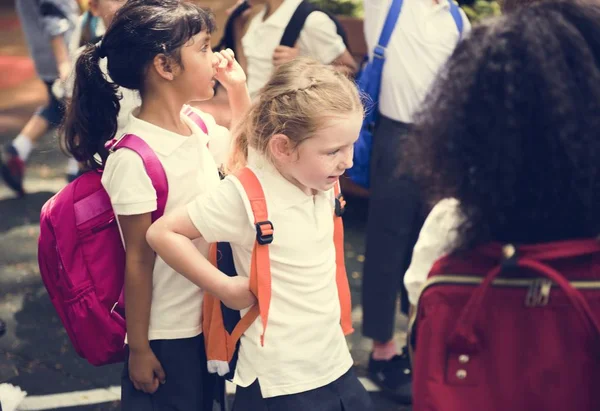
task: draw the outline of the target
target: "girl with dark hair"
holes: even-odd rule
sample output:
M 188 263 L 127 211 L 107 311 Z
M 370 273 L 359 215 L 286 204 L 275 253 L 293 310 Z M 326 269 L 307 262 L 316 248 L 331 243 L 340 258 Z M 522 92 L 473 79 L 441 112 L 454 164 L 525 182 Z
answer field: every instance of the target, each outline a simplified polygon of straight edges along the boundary
M 600 53 L 600 7 L 575 2 L 542 3 L 524 7 L 518 12 L 474 28 L 472 36 L 460 44 L 426 100 L 410 139 L 410 153 L 406 156 L 414 166 L 431 204 L 436 204 L 421 231 L 405 281 L 413 305 L 432 264 L 440 255 L 460 249 L 468 250 L 478 245 L 493 241 L 508 243 L 529 244 L 598 236 L 600 231 L 600 141 L 597 136 L 600 119 L 600 64 L 597 58 Z
M 437 203 L 422 228 L 405 281 L 413 304 L 418 303 L 415 315 L 414 410 L 599 410 L 600 398 L 595 382 L 599 375 L 597 342 L 588 346 L 590 331 L 594 337 L 600 334 L 597 286 L 600 275 L 600 138 L 600 6 L 595 2 L 541 1 L 474 28 L 472 35 L 459 44 L 417 118 L 409 143 L 408 156 L 431 203 Z M 574 313 L 583 313 L 585 323 Z
M 183 113 L 192 110 L 186 103 L 212 98 L 215 79 L 228 90 L 234 120 L 244 112 L 250 102 L 246 86 L 246 77 L 230 50 L 214 54 L 209 43 L 215 26 L 213 14 L 191 3 L 177 0 L 129 0 L 116 14 L 101 43 L 87 47 L 77 61 L 74 90 L 65 125 L 63 145 L 76 160 L 92 170 L 103 169 L 102 183 L 110 197 L 121 231 L 126 251 L 125 289 L 128 355 L 122 378 L 122 406 L 124 410 L 212 410 L 212 389 L 215 383 L 207 371 L 201 323 L 202 290 L 170 267 L 154 253 L 145 240 L 145 234 L 151 223 L 151 213 L 157 209 L 157 196 L 140 157 L 133 151 L 122 149 L 110 154 L 103 145 L 115 137 L 120 103 L 119 87 L 139 91 L 142 106 L 133 110 L 122 133 L 139 136 L 156 154 L 166 173 L 169 189 L 165 212 L 184 205 L 219 183 L 218 164 L 209 150 L 229 145 L 229 131 L 216 124 L 212 116 L 196 110 L 195 114 L 201 118 L 208 133 Z M 202 254 L 208 255 L 209 244 L 201 238 L 193 243 Z M 108 77 L 104 75 L 98 62 L 106 57 Z

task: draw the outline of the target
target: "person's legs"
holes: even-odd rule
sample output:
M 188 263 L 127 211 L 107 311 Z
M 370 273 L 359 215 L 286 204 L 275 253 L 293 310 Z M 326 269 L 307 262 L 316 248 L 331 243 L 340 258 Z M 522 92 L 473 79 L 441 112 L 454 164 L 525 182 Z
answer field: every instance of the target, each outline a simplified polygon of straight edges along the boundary
M 398 292 L 400 291 L 403 302 L 402 311 L 407 313 L 409 308 L 403 283 L 404 274 L 408 267 L 422 220 L 422 204 L 417 185 L 409 175 L 399 172 L 400 158 L 403 143 L 409 130 L 408 125 L 382 117 L 374 136 L 372 159 L 371 187 L 366 235 L 366 248 L 362 292 L 363 314 L 363 334 L 374 340 L 373 351 L 369 364 L 370 377 L 386 391 L 393 394 L 402 402 L 410 402 L 410 363 L 405 349 L 400 356 L 393 338 Z
M 5 146 L 0 154 L 0 173 L 8 186 L 20 195 L 24 195 L 23 184 L 23 180 L 25 172 L 25 164 L 28 159 L 31 152 L 37 142 L 50 130 L 59 126 L 64 115 L 65 109 L 64 103 L 56 98 L 52 92 L 52 82 L 46 82 L 48 94 L 48 103 L 34 114 L 15 139 L 10 143 Z

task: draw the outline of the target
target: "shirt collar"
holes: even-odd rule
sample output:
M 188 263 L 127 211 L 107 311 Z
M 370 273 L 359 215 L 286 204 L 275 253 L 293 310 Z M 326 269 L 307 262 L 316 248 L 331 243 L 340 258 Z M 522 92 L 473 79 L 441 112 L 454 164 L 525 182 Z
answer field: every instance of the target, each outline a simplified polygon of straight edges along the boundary
M 257 176 L 262 183 L 265 194 L 276 209 L 280 210 L 298 205 L 308 201 L 314 201 L 314 196 L 306 194 L 298 187 L 286 179 L 268 159 L 253 148 L 248 148 L 248 165 Z M 323 196 L 327 193 L 319 192 L 315 196 Z
M 150 123 L 135 117 L 139 112 L 139 106 L 129 114 L 128 124 L 124 130 L 124 134 L 133 134 L 139 137 L 143 140 L 151 147 L 153 151 L 165 156 L 169 156 L 191 137 L 196 135 L 201 139 L 201 143 L 205 144 L 208 140 L 208 136 L 201 131 L 182 111 L 181 118 L 190 128 L 193 131 L 191 136 L 185 136 L 169 131 Z

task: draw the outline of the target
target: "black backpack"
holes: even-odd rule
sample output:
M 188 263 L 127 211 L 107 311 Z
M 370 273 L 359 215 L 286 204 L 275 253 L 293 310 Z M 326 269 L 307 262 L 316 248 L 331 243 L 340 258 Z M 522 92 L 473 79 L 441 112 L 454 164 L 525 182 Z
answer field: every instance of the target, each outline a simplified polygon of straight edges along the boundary
M 321 11 L 328 15 L 335 24 L 337 32 L 342 38 L 348 50 L 350 50 L 347 39 L 346 32 L 336 17 L 331 14 L 320 9 L 308 1 L 304 0 L 299 5 L 294 13 L 285 29 L 279 45 L 290 47 L 294 47 L 300 35 L 300 33 L 309 15 L 315 11 Z M 247 10 L 251 7 L 247 1 L 243 1 L 232 13 L 229 17 L 226 23 L 223 36 L 215 49 L 218 50 L 223 50 L 230 47 L 235 53 L 234 25 L 235 21 Z

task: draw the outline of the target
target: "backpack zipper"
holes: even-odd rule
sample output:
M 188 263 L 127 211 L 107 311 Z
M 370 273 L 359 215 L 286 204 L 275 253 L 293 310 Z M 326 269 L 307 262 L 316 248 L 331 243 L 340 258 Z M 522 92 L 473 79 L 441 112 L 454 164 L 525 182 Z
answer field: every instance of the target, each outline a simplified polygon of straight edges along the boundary
M 557 287 L 551 280 L 541 277 L 530 277 L 526 278 L 497 278 L 493 280 L 491 286 L 501 288 L 529 288 L 525 298 L 525 306 L 532 307 L 545 306 L 549 301 L 552 287 Z M 478 277 L 455 275 L 440 275 L 428 279 L 421 288 L 420 295 L 433 286 L 442 284 L 451 285 L 469 285 L 476 286 L 482 284 L 484 277 Z M 407 340 L 409 343 L 411 362 L 413 357 L 412 350 L 412 337 L 419 307 L 420 297 L 415 307 L 409 320 Z M 570 281 L 571 286 L 579 290 L 589 290 L 600 289 L 600 281 Z

